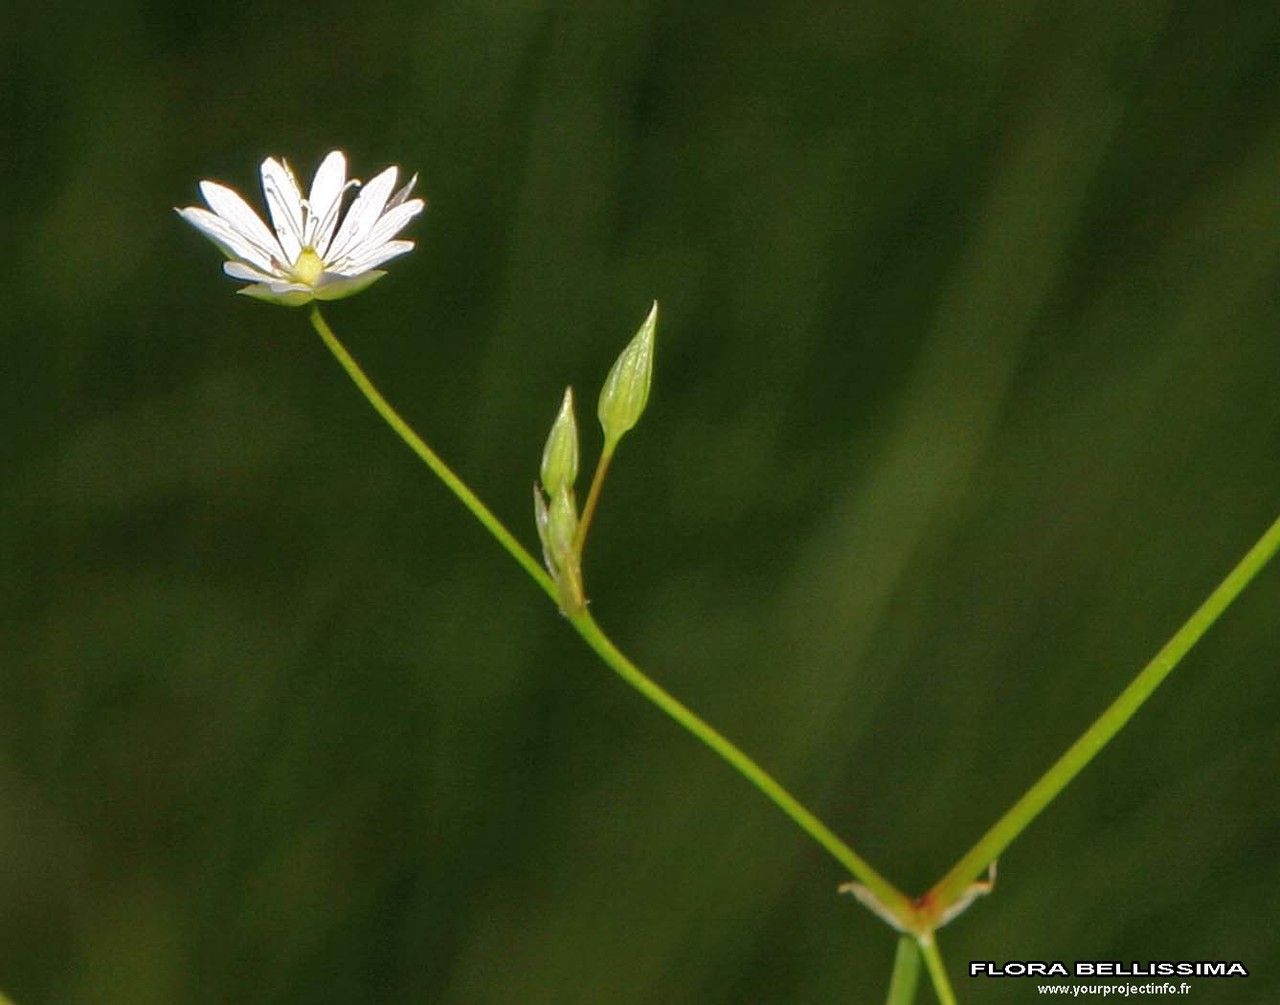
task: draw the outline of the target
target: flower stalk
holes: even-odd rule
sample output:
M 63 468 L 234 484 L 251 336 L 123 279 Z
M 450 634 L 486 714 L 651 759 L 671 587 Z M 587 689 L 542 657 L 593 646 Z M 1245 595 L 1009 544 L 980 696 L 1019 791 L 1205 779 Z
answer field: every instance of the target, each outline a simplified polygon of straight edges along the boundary
M 915 915 L 911 900 L 889 882 L 784 787 L 735 744 L 655 682 L 618 649 L 584 607 L 565 611 L 569 623 L 612 670 L 677 724 L 705 744 L 778 807 L 891 910 L 904 919 L 904 928 Z M 561 604 L 559 585 L 385 399 L 332 330 L 316 305 L 310 313 L 311 323 L 327 347 L 368 402 L 398 436 L 425 463 L 547 595 Z
M 1022 797 L 956 863 L 921 900 L 926 916 L 938 917 L 963 896 L 973 879 L 991 864 L 1052 800 L 1071 782 L 1116 735 L 1275 554 L 1280 550 L 1280 519 L 1275 521 L 1188 619 L 1112 703 Z
M 931 932 L 918 937 L 917 943 L 920 953 L 923 958 L 937 997 L 939 1005 L 958 1005 L 937 946 L 936 937 Z
M 616 447 L 616 442 L 606 441 L 599 457 L 577 532 L 575 543 L 579 553 L 584 549 L 588 531 L 598 507 L 603 487 Z
M 921 957 L 916 942 L 910 935 L 902 934 L 898 939 L 888 993 L 885 1005 L 910 1005 L 914 1002 L 918 981 Z
M 552 600 L 558 597 L 556 585 L 551 578 L 494 514 L 426 443 L 387 401 L 335 334 L 321 313 L 318 305 L 314 305 L 310 313 L 310 322 L 336 360 L 369 403 L 392 430 L 427 466 L 472 514 L 499 544 Z

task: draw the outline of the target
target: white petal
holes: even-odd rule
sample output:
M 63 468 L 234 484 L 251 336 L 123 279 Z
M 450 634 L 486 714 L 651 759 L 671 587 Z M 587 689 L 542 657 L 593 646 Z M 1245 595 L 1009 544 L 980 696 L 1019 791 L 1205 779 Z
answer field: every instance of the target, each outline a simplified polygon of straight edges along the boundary
M 386 212 L 379 219 L 361 244 L 361 248 L 353 249 L 352 255 L 359 255 L 366 249 L 373 249 L 391 239 L 408 224 L 410 220 L 424 210 L 424 202 L 420 199 L 413 199 Z
M 281 274 L 265 272 L 244 263 L 236 261 L 228 261 L 223 264 L 224 273 L 234 278 L 252 282 L 263 282 L 267 283 L 278 282 L 282 279 Z
M 309 197 L 311 219 L 309 223 L 313 230 L 309 242 L 319 255 L 323 257 L 325 249 L 336 225 L 338 206 L 345 188 L 347 164 L 342 151 L 334 150 L 326 156 L 314 176 Z
M 372 248 L 369 252 L 356 259 L 350 259 L 340 268 L 334 268 L 335 271 L 348 276 L 354 276 L 374 268 L 388 261 L 393 258 L 406 253 L 414 248 L 414 242 L 406 240 L 393 240 Z
M 304 242 L 304 217 L 301 194 L 295 178 L 287 165 L 268 158 L 263 161 L 260 169 L 263 190 L 273 224 L 287 264 L 295 262 Z
M 234 229 L 269 259 L 280 257 L 280 246 L 261 219 L 237 192 L 216 182 L 202 181 L 199 186 L 208 205 Z
M 417 182 L 419 177 L 416 172 L 406 184 L 389 199 L 387 203 L 387 210 L 404 203 Z
M 329 256 L 327 264 L 332 270 L 350 274 L 367 258 L 378 253 L 381 247 L 397 234 L 423 207 L 422 200 L 411 200 L 410 202 L 392 209 L 381 217 L 364 237 L 349 247 L 344 255 L 340 257 Z
M 381 248 L 389 241 L 415 216 L 423 210 L 425 204 L 419 199 L 415 199 L 388 211 L 378 220 L 368 234 L 354 246 L 340 259 L 329 258 L 329 268 L 349 275 L 368 267 L 362 264 L 371 257 L 379 254 Z
M 195 207 L 189 207 L 177 210 L 181 216 L 200 230 L 208 237 L 229 257 L 237 258 L 266 270 L 273 268 L 271 259 L 220 216 L 203 208 Z
M 335 236 L 326 256 L 326 261 L 336 261 L 348 255 L 374 225 L 381 215 L 395 183 L 398 172 L 397 168 L 393 166 L 387 168 L 368 183 L 353 202 Z

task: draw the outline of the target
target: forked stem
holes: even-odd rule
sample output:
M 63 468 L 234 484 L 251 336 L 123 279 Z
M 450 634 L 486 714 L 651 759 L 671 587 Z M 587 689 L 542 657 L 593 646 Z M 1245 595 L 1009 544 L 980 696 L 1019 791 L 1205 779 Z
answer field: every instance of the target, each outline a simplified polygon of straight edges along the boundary
M 946 919 L 948 910 L 971 891 L 971 883 L 1114 737 L 1280 548 L 1280 522 L 1278 518 L 1229 574 L 1118 697 L 1044 775 L 986 833 L 924 896 L 914 903 L 876 871 L 747 754 L 645 674 L 612 643 L 584 607 L 566 615 L 585 642 L 629 685 L 728 763 L 861 882 L 874 899 L 873 910 L 912 935 L 923 958 L 941 1005 L 955 1005 L 955 998 L 938 951 L 933 928 Z M 317 306 L 310 315 L 312 325 L 353 382 L 388 425 L 440 479 L 547 595 L 559 603 L 557 585 L 528 551 L 388 403 L 326 323 Z M 890 991 L 889 1004 L 909 1003 L 919 965 L 913 947 L 909 953 L 900 940 Z M 616 442 L 606 444 L 598 463 L 575 542 L 580 552 L 596 507 Z
M 921 900 L 926 916 L 937 917 L 965 893 L 971 881 L 983 871 L 1115 736 L 1280 548 L 1280 519 L 1276 520 L 1189 618 L 1113 702 L 1040 779 L 983 835 L 980 839 Z
M 566 615 L 571 625 L 609 667 L 659 709 L 711 749 L 770 800 L 873 893 L 888 911 L 905 920 L 914 917 L 911 901 L 870 866 L 795 797 L 735 744 L 651 679 L 614 646 L 585 608 Z M 311 324 L 355 385 L 389 426 L 440 479 L 543 590 L 558 603 L 558 591 L 553 580 L 498 519 L 389 404 L 324 320 L 317 306 L 311 309 Z M 604 479 L 598 467 L 597 481 Z

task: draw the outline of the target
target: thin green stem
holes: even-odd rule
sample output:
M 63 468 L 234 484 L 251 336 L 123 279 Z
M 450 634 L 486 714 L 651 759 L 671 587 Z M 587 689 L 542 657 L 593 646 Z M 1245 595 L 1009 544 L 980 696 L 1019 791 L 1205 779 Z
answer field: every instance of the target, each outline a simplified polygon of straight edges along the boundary
M 584 608 L 567 616 L 581 636 L 622 679 L 717 754 L 770 800 L 872 892 L 884 907 L 900 919 L 914 919 L 914 908 L 911 901 L 878 873 L 793 796 L 755 761 L 708 723 L 684 705 L 644 673 L 614 645 Z
M 920 951 L 924 958 L 939 1005 L 957 1005 L 955 995 L 950 983 L 936 943 L 936 937 L 932 932 L 918 939 Z
M 556 586 L 551 578 L 537 561 L 515 538 L 492 512 L 422 439 L 385 399 L 328 325 L 317 306 L 313 306 L 310 315 L 311 323 L 326 345 L 353 382 L 376 411 L 408 447 L 424 462 L 538 585 L 555 601 L 558 597 Z
M 921 900 L 926 914 L 934 917 L 962 895 L 970 882 L 993 861 L 1113 738 L 1280 548 L 1280 519 L 1276 520 L 1208 597 L 1115 700 L 1043 776 L 1006 812 Z
M 593 650 L 621 677 L 678 724 L 699 739 L 748 780 L 871 891 L 888 911 L 905 923 L 914 921 L 914 907 L 910 900 L 888 882 L 742 750 L 648 677 L 615 646 L 584 608 L 566 614 L 568 620 Z M 560 599 L 554 581 L 482 502 L 436 454 L 385 399 L 330 328 L 317 307 L 311 311 L 311 323 L 336 359 L 370 404 L 404 442 L 430 468 L 528 574 L 558 604 Z M 597 480 L 604 478 L 597 468 Z
M 585 544 L 589 528 L 597 508 L 606 476 L 617 444 L 617 440 L 606 440 L 599 457 L 574 541 L 575 550 L 580 555 Z
M 886 1005 L 913 1005 L 915 998 L 919 976 L 920 954 L 914 938 L 904 933 L 898 940 Z

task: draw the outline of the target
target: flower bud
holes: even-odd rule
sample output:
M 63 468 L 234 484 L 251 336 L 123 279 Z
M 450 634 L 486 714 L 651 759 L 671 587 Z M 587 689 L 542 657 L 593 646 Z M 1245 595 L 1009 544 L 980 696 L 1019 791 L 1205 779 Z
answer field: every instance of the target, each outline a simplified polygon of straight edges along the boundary
M 555 564 L 552 559 L 552 552 L 549 534 L 549 513 L 544 495 L 536 481 L 533 486 L 533 494 L 535 514 L 535 524 L 543 552 L 544 565 L 551 574 L 555 576 Z
M 577 476 L 578 462 L 578 433 L 574 414 L 572 388 L 566 388 L 561 408 L 552 426 L 543 451 L 540 472 L 542 486 L 550 497 L 554 498 L 562 487 L 572 488 Z
M 547 523 L 548 535 L 553 557 L 558 567 L 562 569 L 568 565 L 571 557 L 576 562 L 574 540 L 578 526 L 578 517 L 572 491 L 569 487 L 562 485 L 551 498 Z
M 580 558 L 574 541 L 578 526 L 578 516 L 572 489 L 563 483 L 552 497 L 549 506 L 537 484 L 533 488 L 536 526 L 543 549 L 544 563 L 556 584 L 561 609 L 568 614 L 581 610 L 585 605 L 584 591 L 581 577 Z
M 658 315 L 658 305 L 655 301 L 647 317 L 633 338 L 617 359 L 609 373 L 599 398 L 598 415 L 605 434 L 606 444 L 613 445 L 637 423 L 646 406 L 652 377 L 655 333 Z

